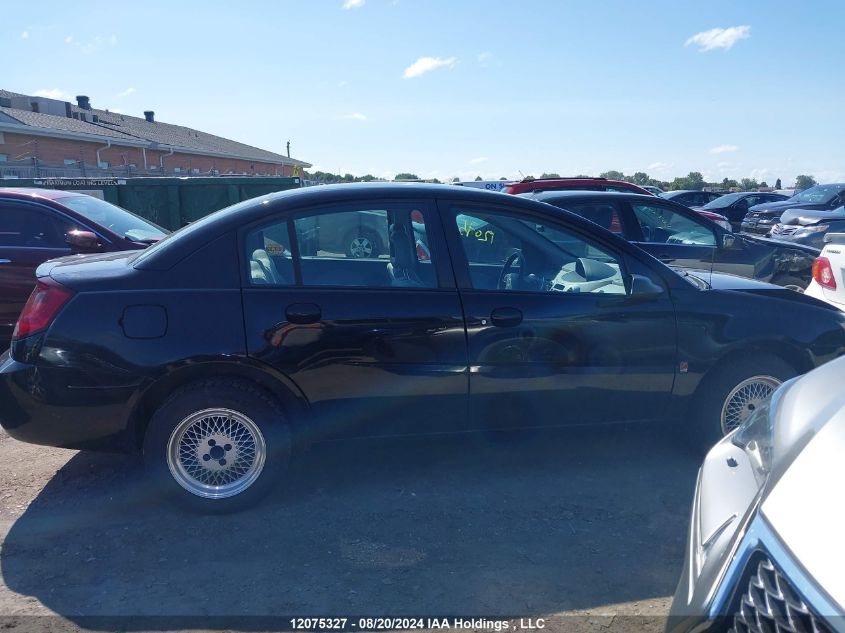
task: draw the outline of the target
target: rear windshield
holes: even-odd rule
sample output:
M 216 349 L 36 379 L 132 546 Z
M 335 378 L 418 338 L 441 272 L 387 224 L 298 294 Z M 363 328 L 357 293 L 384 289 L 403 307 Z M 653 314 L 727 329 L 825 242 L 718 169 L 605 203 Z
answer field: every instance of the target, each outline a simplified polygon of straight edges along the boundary
M 162 238 L 167 234 L 166 230 L 124 209 L 89 195 L 78 195 L 80 196 L 64 197 L 58 201 L 93 223 L 127 239 L 135 241 L 156 241 Z

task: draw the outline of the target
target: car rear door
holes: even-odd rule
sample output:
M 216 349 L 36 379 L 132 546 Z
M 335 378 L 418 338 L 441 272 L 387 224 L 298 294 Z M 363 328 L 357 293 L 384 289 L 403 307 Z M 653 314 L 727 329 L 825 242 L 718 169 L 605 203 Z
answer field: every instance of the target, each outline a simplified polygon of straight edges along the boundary
M 244 231 L 242 236 L 244 268 L 244 314 L 248 353 L 292 379 L 310 403 L 314 423 L 308 428 L 317 437 L 408 434 L 461 430 L 466 424 L 468 385 L 465 330 L 460 302 L 432 202 L 424 200 L 374 200 L 312 208 L 272 219 Z M 388 241 L 386 252 L 352 253 L 338 236 L 349 234 L 364 222 Z
M 0 199 L 0 346 L 10 340 L 16 321 L 36 283 L 35 268 L 45 261 L 70 254 L 70 250 L 64 241 L 65 231 L 60 218 L 50 209 L 36 204 Z
M 673 306 L 666 291 L 644 300 L 631 295 L 628 274 L 635 271 L 648 276 L 653 272 L 587 233 L 568 224 L 564 217 L 531 213 L 501 204 L 473 204 L 444 200 L 439 203 L 466 318 L 470 375 L 470 416 L 472 428 L 483 429 L 541 425 L 583 424 L 628 420 L 658 419 L 663 416 L 674 381 L 676 334 Z
M 632 199 L 625 202 L 627 223 L 631 228 L 628 240 L 668 265 L 678 266 L 711 272 L 713 267 L 714 254 L 717 247 L 717 232 L 710 222 L 702 218 L 694 211 L 658 201 Z

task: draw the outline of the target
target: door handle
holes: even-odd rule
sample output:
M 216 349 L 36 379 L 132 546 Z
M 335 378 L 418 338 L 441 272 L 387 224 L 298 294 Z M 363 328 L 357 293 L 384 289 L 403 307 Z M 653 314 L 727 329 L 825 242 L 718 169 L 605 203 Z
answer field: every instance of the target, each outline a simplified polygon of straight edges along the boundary
M 520 324 L 523 319 L 523 315 L 521 311 L 512 307 L 500 307 L 493 310 L 490 317 L 492 325 L 499 327 L 512 327 Z
M 321 309 L 318 305 L 311 303 L 299 303 L 292 304 L 287 307 L 285 312 L 286 318 L 290 323 L 297 324 L 311 324 L 320 321 L 321 317 Z

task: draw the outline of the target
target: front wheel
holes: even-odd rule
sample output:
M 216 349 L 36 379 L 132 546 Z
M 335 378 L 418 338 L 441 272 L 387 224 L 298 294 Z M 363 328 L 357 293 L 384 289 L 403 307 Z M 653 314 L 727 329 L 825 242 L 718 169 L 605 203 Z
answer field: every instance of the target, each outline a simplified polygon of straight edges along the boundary
M 707 449 L 743 423 L 781 384 L 797 375 L 794 368 L 775 356 L 762 355 L 742 359 L 720 368 L 716 368 L 713 376 L 706 376 L 694 401 L 693 421 L 689 435 L 694 446 Z
M 144 459 L 153 483 L 160 493 L 179 504 L 201 512 L 222 513 L 237 511 L 254 504 L 270 491 L 278 481 L 286 468 L 290 452 L 290 431 L 276 402 L 251 383 L 237 380 L 208 380 L 191 384 L 175 392 L 154 415 L 146 432 L 144 443 Z

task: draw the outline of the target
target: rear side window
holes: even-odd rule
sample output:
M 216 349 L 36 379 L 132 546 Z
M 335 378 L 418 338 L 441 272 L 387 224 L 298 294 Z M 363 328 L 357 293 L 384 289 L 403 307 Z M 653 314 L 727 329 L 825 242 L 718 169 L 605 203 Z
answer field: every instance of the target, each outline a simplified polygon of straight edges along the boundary
M 420 204 L 386 204 L 352 206 L 345 205 L 304 214 L 291 220 L 285 219 L 247 234 L 246 246 L 250 280 L 253 285 L 294 285 L 297 281 L 304 286 L 435 288 L 438 284 L 425 223 L 427 212 Z
M 600 202 L 596 203 L 566 204 L 565 208 L 570 211 L 587 219 L 618 235 L 622 235 L 622 226 L 619 213 L 615 205 Z
M 48 212 L 23 204 L 6 204 L 0 203 L 0 246 L 11 247 L 40 248 L 67 248 L 65 237 L 67 231 L 70 227 Z

